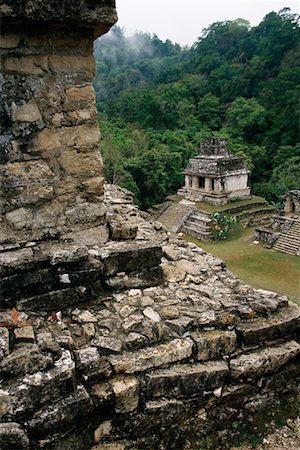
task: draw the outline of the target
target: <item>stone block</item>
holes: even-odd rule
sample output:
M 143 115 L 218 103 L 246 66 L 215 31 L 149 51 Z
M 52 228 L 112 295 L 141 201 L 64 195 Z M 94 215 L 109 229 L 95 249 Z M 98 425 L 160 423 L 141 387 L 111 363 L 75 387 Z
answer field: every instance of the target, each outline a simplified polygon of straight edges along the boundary
M 103 382 L 99 383 L 95 383 L 91 386 L 90 395 L 93 401 L 93 402 L 96 407 L 107 411 L 109 409 L 114 405 L 114 396 L 113 391 L 111 385 L 107 382 Z
M 94 104 L 96 100 L 95 97 L 95 92 L 91 84 L 87 86 L 79 87 L 74 87 L 66 89 L 65 93 L 66 95 L 65 105 L 71 108 L 78 109 L 78 105 L 83 104 L 87 104 L 91 103 Z
M 269 347 L 261 349 L 251 353 L 239 355 L 238 357 L 231 359 L 229 364 L 230 368 L 230 373 L 233 378 L 237 379 L 245 377 L 256 377 L 272 373 L 278 370 L 295 357 L 300 354 L 300 344 L 295 341 L 291 341 L 278 345 L 275 347 Z
M 300 309 L 296 304 L 290 303 L 288 307 L 279 309 L 278 311 L 267 318 L 262 318 L 249 322 L 240 323 L 236 328 L 237 335 L 240 341 L 247 345 L 255 345 L 267 340 L 274 340 L 283 337 L 293 335 L 296 331 L 300 329 Z
M 21 341 L 33 341 L 35 340 L 35 336 L 34 331 L 32 326 L 23 326 L 25 327 L 15 328 L 14 331 L 15 339 L 20 342 Z
M 82 261 L 86 260 L 88 256 L 88 252 L 87 247 L 83 246 L 73 245 L 75 244 L 62 243 L 57 244 L 41 246 L 40 248 L 43 254 L 49 261 L 51 265 L 55 265 L 75 262 Z
M 121 352 L 122 348 L 122 341 L 118 339 L 111 337 L 102 336 L 98 336 L 93 342 L 93 346 L 94 344 L 98 349 L 100 353 L 104 355 L 106 354 L 117 353 Z
M 215 330 L 204 332 L 196 331 L 191 333 L 191 338 L 195 341 L 196 345 L 197 353 L 197 359 L 201 361 L 205 361 L 211 359 L 219 358 L 226 355 L 233 353 L 236 347 L 236 336 L 235 332 L 231 331 L 219 331 Z
M 49 55 L 49 67 L 52 72 L 65 73 L 80 73 L 84 72 L 89 74 L 92 78 L 95 74 L 95 61 L 92 55 L 86 56 L 71 56 Z
M 166 325 L 171 328 L 174 332 L 181 336 L 188 330 L 192 327 L 194 323 L 194 319 L 189 317 L 181 316 L 183 317 L 181 317 L 177 319 L 166 320 Z
M 16 34 L 11 33 L 9 34 L 4 34 L 0 36 L 0 48 L 5 49 L 9 49 L 16 48 L 20 42 L 21 36 Z
M 125 376 L 119 375 L 109 381 L 112 387 L 115 397 L 115 411 L 118 413 L 127 413 L 133 411 L 138 407 L 139 397 L 139 382 L 137 378 L 133 376 Z
M 32 150 L 35 151 L 53 150 L 59 148 L 62 144 L 61 145 L 60 135 L 56 129 L 54 128 L 46 128 L 37 134 L 33 144 Z
M 49 369 L 53 365 L 53 361 L 51 357 L 44 355 L 40 353 L 37 346 L 29 344 L 25 346 L 17 349 L 6 357 L 0 362 L 0 372 L 3 377 L 8 378 L 15 377 L 21 375 L 31 374 L 38 371 L 43 370 Z
M 101 246 L 107 242 L 109 238 L 108 230 L 106 225 L 98 225 L 100 226 L 90 228 L 76 232 L 68 233 L 64 235 L 64 239 L 71 240 L 79 246 L 92 246 L 97 245 Z
M 133 239 L 136 237 L 138 229 L 136 222 L 127 220 L 126 221 L 125 217 L 123 221 L 113 221 L 115 220 L 109 221 L 109 223 L 110 235 L 112 240 L 120 240 Z
M 9 423 L 0 423 L 0 436 L 1 450 L 14 450 L 27 449 L 30 445 L 28 437 L 25 431 L 21 427 L 18 423 L 11 422 Z
M 21 122 L 27 122 L 32 123 L 42 119 L 42 118 L 38 105 L 34 102 L 30 102 L 23 105 L 18 106 L 15 110 L 13 115 L 15 120 Z
M 190 358 L 192 354 L 193 344 L 190 339 L 175 339 L 168 343 L 159 345 L 155 347 L 149 347 L 145 349 L 138 350 L 132 353 L 128 352 L 109 358 L 110 361 L 117 373 L 133 373 L 140 372 L 157 367 Z
M 9 331 L 7 328 L 3 327 L 1 327 L 0 330 L 0 363 L 2 359 L 9 354 Z
M 110 277 L 120 272 L 133 272 L 135 271 L 140 272 L 141 269 L 146 270 L 159 266 L 162 254 L 161 246 L 155 242 L 132 242 L 128 241 L 118 243 L 108 244 L 99 248 L 98 255 L 100 257 L 104 264 L 103 272 L 105 276 Z
M 187 364 L 176 364 L 167 369 L 161 369 L 155 370 L 147 374 L 145 378 L 145 392 L 147 398 L 156 397 L 170 397 L 191 396 L 195 394 L 202 395 L 204 391 L 212 391 L 222 386 L 225 378 L 229 371 L 228 365 L 223 361 L 214 361 L 214 362 Z
M 40 436 L 54 432 L 58 432 L 62 430 L 66 430 L 70 425 L 76 421 L 78 423 L 89 415 L 92 411 L 93 407 L 92 402 L 87 392 L 83 386 L 79 385 L 76 390 L 69 395 L 37 412 L 33 416 L 28 422 L 28 427 L 31 432 L 38 436 Z
M 48 57 L 46 56 L 37 55 L 33 56 L 9 57 L 4 60 L 4 69 L 9 72 L 15 72 L 19 74 L 30 75 L 42 75 L 48 71 Z
M 109 435 L 111 433 L 112 429 L 112 421 L 105 421 L 101 423 L 100 423 L 94 432 L 94 439 L 95 443 L 99 443 L 104 437 Z
M 1 276 L 9 275 L 17 270 L 23 270 L 31 268 L 34 262 L 33 250 L 30 248 L 25 248 L 19 249 L 13 251 L 9 251 L 0 253 L 0 260 Z
M 98 196 L 99 196 L 103 195 L 104 191 L 104 177 L 100 176 L 96 177 L 90 178 L 87 180 L 82 182 L 83 187 L 84 185 L 85 191 L 89 194 L 94 194 Z
M 74 352 L 76 363 L 76 368 L 82 372 L 84 373 L 88 373 L 95 372 L 98 368 L 100 364 L 100 356 L 96 347 L 89 347 L 87 348 L 81 349 Z
M 9 385 L 10 404 L 8 410 L 11 417 L 23 417 L 27 418 L 29 413 L 34 411 L 44 405 L 58 400 L 63 396 L 73 391 L 76 385 L 75 376 L 75 365 L 68 350 L 64 350 L 61 357 L 55 362 L 53 368 L 47 371 L 38 371 L 38 366 L 36 372 L 23 378 L 18 386 L 23 386 L 20 390 L 16 384 Z
M 100 203 L 85 202 L 77 205 L 71 208 L 66 209 L 65 214 L 67 221 L 70 225 L 79 224 L 91 223 L 100 221 L 103 224 L 106 212 L 106 208 L 103 203 L 99 202 Z
M 29 297 L 24 297 L 17 302 L 17 308 L 21 310 L 30 310 L 34 311 L 47 310 L 45 311 L 59 310 L 66 307 L 86 300 L 91 298 L 91 294 L 89 290 L 84 286 L 78 286 L 74 287 L 51 291 L 44 294 L 37 294 L 33 296 Z
M 103 171 L 101 156 L 97 153 L 81 153 L 74 150 L 66 150 L 61 153 L 60 159 L 60 163 L 63 170 L 66 175 L 69 175 L 82 178 L 86 178 L 89 176 L 95 177 L 99 175 L 101 176 Z
M 12 188 L 29 186 L 43 184 L 43 185 L 52 183 L 54 180 L 54 174 L 49 167 L 46 162 L 40 160 L 36 161 L 18 162 L 10 163 L 6 164 L 4 171 L 3 182 L 4 187 Z

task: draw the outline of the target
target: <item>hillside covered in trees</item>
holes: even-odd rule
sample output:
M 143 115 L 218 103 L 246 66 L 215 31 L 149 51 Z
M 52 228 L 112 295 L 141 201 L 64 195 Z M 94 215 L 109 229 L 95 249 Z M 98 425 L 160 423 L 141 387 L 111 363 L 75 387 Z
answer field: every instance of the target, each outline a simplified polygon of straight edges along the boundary
M 300 99 L 300 40 L 299 17 L 286 8 L 278 13 L 270 12 L 258 26 L 251 28 L 247 20 L 242 19 L 214 23 L 204 30 L 191 48 L 183 48 L 168 40 L 163 42 L 155 35 L 137 33 L 132 37 L 125 37 L 123 30 L 115 26 L 110 33 L 96 41 L 94 51 L 97 63 L 97 72 L 94 84 L 96 93 L 102 136 L 101 150 L 104 160 L 107 179 L 133 191 L 140 206 L 146 208 L 161 201 L 169 194 L 174 193 L 183 183 L 182 171 L 191 155 L 197 154 L 201 138 L 211 135 L 229 137 L 233 153 L 244 156 L 252 173 L 250 182 L 254 194 L 263 196 L 276 204 L 287 189 L 300 189 L 300 130 L 299 121 Z

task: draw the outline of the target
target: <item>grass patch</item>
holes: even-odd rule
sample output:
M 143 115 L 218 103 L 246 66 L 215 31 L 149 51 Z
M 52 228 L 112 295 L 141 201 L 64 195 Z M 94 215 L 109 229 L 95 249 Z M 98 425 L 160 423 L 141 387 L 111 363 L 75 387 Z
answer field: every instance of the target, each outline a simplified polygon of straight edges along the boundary
M 184 239 L 194 243 L 206 251 L 219 257 L 225 261 L 228 269 L 238 276 L 241 280 L 254 287 L 275 291 L 288 296 L 295 300 L 300 305 L 300 258 L 296 256 L 286 254 L 264 248 L 261 243 L 257 245 L 253 244 L 255 237 L 254 228 L 243 229 L 237 224 L 232 230 L 227 241 L 203 242 L 190 236 L 185 235 Z

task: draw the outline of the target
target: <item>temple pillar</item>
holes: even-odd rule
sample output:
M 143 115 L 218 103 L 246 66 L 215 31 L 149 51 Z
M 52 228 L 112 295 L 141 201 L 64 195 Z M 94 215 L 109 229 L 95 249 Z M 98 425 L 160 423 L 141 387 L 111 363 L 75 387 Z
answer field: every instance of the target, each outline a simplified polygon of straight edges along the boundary
M 13 0 L 0 5 L 1 27 L 0 49 L 1 53 L 2 93 L 0 109 L 1 126 L 0 141 L 0 186 L 0 242 L 15 242 L 61 236 L 72 231 L 79 231 L 90 227 L 105 226 L 105 208 L 102 202 L 104 181 L 102 160 L 99 151 L 100 134 L 98 124 L 94 91 L 92 85 L 95 69 L 95 62 L 92 54 L 94 38 L 107 31 L 117 20 L 114 1 L 110 0 L 90 2 L 75 0 L 71 3 L 67 0 L 50 0 L 41 7 L 41 1 Z

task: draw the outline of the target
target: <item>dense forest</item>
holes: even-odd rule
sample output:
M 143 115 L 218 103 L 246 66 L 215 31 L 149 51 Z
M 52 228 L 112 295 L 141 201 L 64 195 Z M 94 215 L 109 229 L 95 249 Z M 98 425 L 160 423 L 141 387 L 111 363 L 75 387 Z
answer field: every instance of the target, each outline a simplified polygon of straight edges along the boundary
M 104 160 L 107 179 L 133 191 L 138 204 L 145 209 L 161 201 L 168 195 L 176 192 L 183 182 L 182 171 L 190 157 L 198 153 L 201 138 L 211 135 L 229 137 L 231 152 L 244 156 L 252 173 L 250 183 L 254 194 L 264 196 L 267 200 L 276 204 L 287 189 L 300 189 L 300 130 L 299 121 L 300 99 L 300 38 L 299 17 L 286 8 L 277 13 L 270 12 L 257 27 L 250 27 L 249 22 L 243 19 L 214 23 L 204 30 L 191 48 L 182 47 L 168 40 L 163 42 L 157 36 L 140 32 L 131 37 L 125 37 L 123 30 L 116 26 L 106 35 L 96 41 L 94 50 L 97 63 L 97 72 L 94 85 L 96 92 L 102 138 L 101 151 Z

